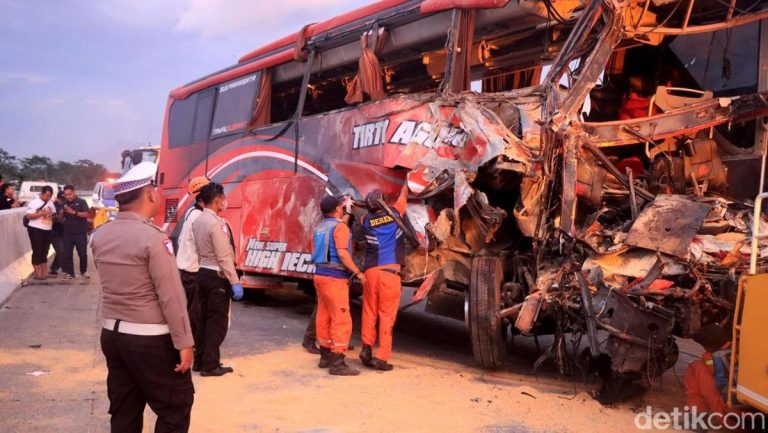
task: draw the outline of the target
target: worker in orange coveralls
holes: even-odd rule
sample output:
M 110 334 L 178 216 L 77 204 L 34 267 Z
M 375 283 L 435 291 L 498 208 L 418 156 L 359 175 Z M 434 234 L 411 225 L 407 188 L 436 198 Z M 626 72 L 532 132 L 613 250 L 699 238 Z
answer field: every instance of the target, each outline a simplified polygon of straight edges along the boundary
M 404 234 L 394 219 L 380 205 L 385 201 L 381 190 L 377 189 L 366 195 L 366 203 L 370 211 L 362 220 L 362 227 L 366 243 L 364 271 L 365 275 L 365 282 L 363 291 L 362 334 L 363 347 L 359 357 L 366 367 L 382 371 L 389 371 L 394 368 L 389 362 L 392 349 L 392 333 L 401 297 L 401 288 L 400 269 L 403 262 L 405 249 Z M 404 185 L 395 205 L 390 209 L 398 218 L 406 213 L 408 187 Z M 377 335 L 377 320 L 379 346 L 374 357 L 373 348 Z
M 324 217 L 314 232 L 312 258 L 316 268 L 313 279 L 318 299 L 316 326 L 317 339 L 320 345 L 320 368 L 329 368 L 329 375 L 350 376 L 359 375 L 359 371 L 348 366 L 345 362 L 345 355 L 352 332 L 352 321 L 349 309 L 349 280 L 354 275 L 365 284 L 365 276 L 355 264 L 350 253 L 350 232 L 347 222 L 348 215 L 345 215 L 345 200 L 331 196 L 326 196 L 321 201 L 320 207 Z
M 702 345 L 706 351 L 701 358 L 690 363 L 685 375 L 686 401 L 688 406 L 697 408 L 698 412 L 725 414 L 729 411 L 725 402 L 727 392 L 730 363 L 731 349 L 730 334 L 720 326 L 713 323 L 702 327 L 693 337 L 694 341 Z

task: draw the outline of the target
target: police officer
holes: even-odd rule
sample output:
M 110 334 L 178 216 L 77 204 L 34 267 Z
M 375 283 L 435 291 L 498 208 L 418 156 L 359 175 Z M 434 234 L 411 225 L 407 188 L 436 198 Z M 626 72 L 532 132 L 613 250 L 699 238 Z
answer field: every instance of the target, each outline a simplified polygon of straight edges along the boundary
M 199 194 L 200 189 L 210 182 L 205 176 L 192 178 L 188 185 L 188 193 L 195 201 L 194 205 L 184 214 L 182 228 L 178 240 L 178 249 L 176 259 L 176 264 L 179 270 L 181 281 L 185 291 L 189 316 L 194 336 L 200 313 L 200 307 L 197 292 L 198 288 L 197 279 L 197 273 L 199 269 L 199 260 L 192 230 L 192 224 L 203 213 L 203 203 Z M 199 362 L 194 362 L 192 371 L 199 371 Z
M 193 360 L 194 344 L 186 308 L 185 294 L 175 267 L 172 243 L 162 230 L 150 223 L 160 208 L 160 197 L 152 183 L 157 168 L 153 163 L 145 162 L 134 167 L 113 185 L 120 210 L 115 220 L 102 226 L 93 234 L 91 244 L 94 258 L 103 286 L 101 309 L 103 313 L 101 345 L 108 367 L 107 390 L 110 401 L 111 433 L 140 433 L 143 428 L 143 415 L 146 404 L 158 415 L 155 433 L 188 432 L 194 395 L 194 389 L 189 369 Z
M 320 205 L 324 218 L 316 228 L 313 235 L 313 250 L 312 259 L 316 266 L 313 279 L 318 299 L 316 318 L 316 333 L 320 346 L 321 359 L 319 363 L 319 368 L 329 368 L 330 375 L 349 376 L 359 375 L 359 371 L 346 366 L 344 353 L 347 349 L 352 331 L 352 321 L 349 309 L 349 280 L 354 274 L 364 283 L 365 277 L 353 261 L 350 251 L 350 231 L 346 221 L 342 219 L 344 215 L 344 200 L 331 196 L 325 196 Z
M 365 280 L 363 291 L 363 306 L 361 334 L 363 346 L 359 357 L 365 366 L 382 371 L 390 371 L 394 367 L 389 363 L 392 347 L 392 332 L 400 302 L 401 290 L 400 269 L 403 262 L 405 249 L 404 235 L 394 219 L 381 208 L 384 198 L 381 190 L 377 189 L 366 195 L 366 203 L 370 211 L 362 220 L 362 227 L 366 243 L 364 270 Z M 407 203 L 407 185 L 404 185 L 392 211 L 398 216 L 404 215 Z M 374 357 L 373 349 L 377 336 L 377 321 L 379 347 Z
M 201 376 L 220 376 L 233 372 L 233 368 L 220 364 L 220 346 L 224 340 L 228 329 L 230 302 L 230 297 L 240 301 L 243 295 L 243 289 L 236 271 L 230 229 L 225 220 L 217 215 L 227 208 L 227 200 L 222 185 L 212 182 L 200 188 L 199 197 L 205 208 L 192 225 L 192 229 L 200 266 L 197 277 L 200 306 L 200 316 L 196 331 L 196 340 L 198 347 L 201 372 Z

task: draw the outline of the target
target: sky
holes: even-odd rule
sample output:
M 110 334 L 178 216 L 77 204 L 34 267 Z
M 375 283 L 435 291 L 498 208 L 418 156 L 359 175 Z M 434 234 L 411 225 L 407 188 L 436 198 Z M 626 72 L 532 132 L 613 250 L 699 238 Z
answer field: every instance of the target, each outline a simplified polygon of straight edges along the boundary
M 72 161 L 85 158 L 101 163 L 113 170 L 119 168 L 119 151 L 147 144 L 158 145 L 168 93 L 174 88 L 235 63 L 240 56 L 297 30 L 307 23 L 319 22 L 371 2 L 361 0 L 0 0 L 0 147 L 18 157 L 40 154 L 59 160 Z

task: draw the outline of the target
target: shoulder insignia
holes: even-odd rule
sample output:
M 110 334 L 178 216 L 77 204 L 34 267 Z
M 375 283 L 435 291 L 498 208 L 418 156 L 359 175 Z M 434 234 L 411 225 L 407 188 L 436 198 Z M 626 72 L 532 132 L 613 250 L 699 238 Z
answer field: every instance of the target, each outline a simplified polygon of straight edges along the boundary
M 174 248 L 171 240 L 166 238 L 162 241 L 165 248 L 169 255 L 173 256 L 174 254 Z
M 221 230 L 224 234 L 228 234 L 229 232 L 228 227 L 226 222 L 223 222 L 220 224 Z

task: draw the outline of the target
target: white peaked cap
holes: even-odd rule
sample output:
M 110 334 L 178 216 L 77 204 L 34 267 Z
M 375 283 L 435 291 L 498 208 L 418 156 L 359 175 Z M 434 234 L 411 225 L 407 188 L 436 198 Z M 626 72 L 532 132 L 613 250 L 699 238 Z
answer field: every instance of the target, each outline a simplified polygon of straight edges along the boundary
M 157 166 L 151 162 L 143 162 L 133 167 L 124 175 L 110 185 L 116 195 L 138 189 L 150 184 L 155 177 L 157 170 Z

